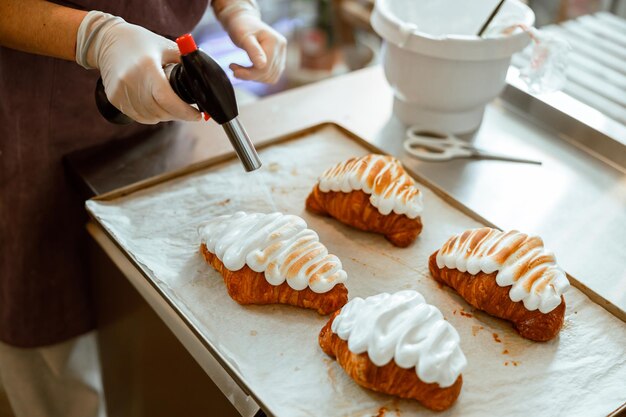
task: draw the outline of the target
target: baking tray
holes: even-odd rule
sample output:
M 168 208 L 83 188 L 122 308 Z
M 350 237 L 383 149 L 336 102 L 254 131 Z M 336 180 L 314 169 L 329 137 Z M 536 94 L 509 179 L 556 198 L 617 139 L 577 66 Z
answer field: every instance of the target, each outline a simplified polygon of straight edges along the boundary
M 624 313 L 570 276 L 574 288 L 565 295 L 568 303 L 565 326 L 559 338 L 547 343 L 535 343 L 521 339 L 507 323 L 474 310 L 451 290 L 437 285 L 428 274 L 427 257 L 453 234 L 471 227 L 494 226 L 416 173 L 409 171 L 425 194 L 424 230 L 415 245 L 405 249 L 395 248 L 380 236 L 356 231 L 333 220 L 309 214 L 304 209 L 304 201 L 319 174 L 329 166 L 348 157 L 381 151 L 342 127 L 329 122 L 271 140 L 259 148 L 265 167 L 255 174 L 245 174 L 232 154 L 217 157 L 178 171 L 125 187 L 90 200 L 86 210 L 166 301 L 245 392 L 252 396 L 268 415 L 282 416 L 315 415 L 435 415 L 413 401 L 399 400 L 357 387 L 336 363 L 322 353 L 317 344 L 317 334 L 328 318 L 309 311 L 287 306 L 240 306 L 228 297 L 221 277 L 198 256 L 197 225 L 211 216 L 242 210 L 267 212 L 277 210 L 302 216 L 334 255 L 338 255 L 348 273 L 350 298 L 410 288 L 420 291 L 458 329 L 469 364 L 464 374 L 464 388 L 456 405 L 439 415 L 578 415 L 612 415 L 626 405 L 626 325 L 601 307 L 624 319 Z

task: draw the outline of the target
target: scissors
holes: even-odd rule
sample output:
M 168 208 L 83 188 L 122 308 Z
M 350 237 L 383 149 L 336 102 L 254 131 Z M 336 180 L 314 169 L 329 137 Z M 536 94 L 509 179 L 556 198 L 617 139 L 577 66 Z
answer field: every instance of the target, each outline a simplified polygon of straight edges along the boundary
M 490 152 L 479 149 L 453 135 L 425 130 L 417 126 L 412 126 L 407 131 L 407 137 L 404 143 L 404 148 L 406 152 L 415 157 L 427 161 L 448 161 L 454 159 L 465 158 L 495 160 L 524 163 L 541 165 L 541 161 L 519 158 Z

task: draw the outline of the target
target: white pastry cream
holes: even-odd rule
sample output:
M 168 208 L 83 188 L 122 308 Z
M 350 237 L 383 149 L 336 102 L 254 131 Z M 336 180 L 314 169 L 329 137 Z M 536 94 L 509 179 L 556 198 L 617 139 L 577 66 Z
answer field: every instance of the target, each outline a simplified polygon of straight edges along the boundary
M 323 173 L 319 180 L 319 189 L 323 192 L 333 191 L 346 193 L 357 190 L 361 190 L 370 196 L 370 202 L 382 215 L 387 215 L 393 211 L 397 214 L 403 214 L 412 219 L 417 218 L 423 210 L 422 196 L 411 177 L 407 175 L 399 161 L 394 157 L 382 155 L 371 154 L 363 157 L 349 159 L 330 168 Z
M 298 216 L 275 213 L 270 214 L 238 212 L 234 214 L 216 217 L 205 223 L 199 229 L 200 236 L 208 251 L 214 254 L 230 271 L 237 271 L 246 265 L 256 272 L 263 272 L 268 282 L 273 285 L 279 285 L 285 282 L 295 290 L 304 290 L 307 286 L 317 293 L 323 293 L 331 290 L 335 285 L 346 281 L 347 276 L 338 257 L 329 254 L 327 248 L 320 243 L 317 233 L 307 228 L 306 222 Z
M 419 379 L 426 383 L 436 383 L 443 388 L 452 386 L 468 363 L 460 347 L 460 339 L 456 330 L 443 317 L 440 311 L 435 307 L 426 303 L 423 296 L 416 291 L 406 290 L 392 294 L 384 293 L 363 299 L 357 297 L 346 304 L 335 318 L 330 329 L 343 340 L 347 341 L 349 350 L 357 354 L 367 352 L 370 360 L 378 367 L 386 365 L 393 359 L 400 368 L 409 369 L 414 367 Z
M 563 270 L 557 265 L 554 254 L 546 251 L 541 238 L 524 234 L 517 231 L 503 232 L 490 228 L 471 229 L 450 238 L 437 253 L 436 260 L 439 268 L 446 267 L 475 275 L 481 271 L 488 274 L 497 271 L 496 282 L 500 287 L 511 286 L 509 296 L 513 302 L 523 301 L 524 307 L 531 311 L 538 309 L 543 313 L 549 313 L 561 303 L 561 296 L 569 286 L 569 282 Z

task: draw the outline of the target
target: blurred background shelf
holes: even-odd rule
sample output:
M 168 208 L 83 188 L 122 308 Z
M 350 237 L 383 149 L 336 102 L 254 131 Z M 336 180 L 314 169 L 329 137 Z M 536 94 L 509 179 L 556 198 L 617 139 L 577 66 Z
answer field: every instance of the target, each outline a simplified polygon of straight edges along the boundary
M 502 97 L 515 106 L 520 111 L 544 124 L 550 116 L 552 127 L 562 133 L 575 144 L 586 149 L 621 169 L 626 169 L 626 19 L 604 11 L 559 23 L 543 26 L 542 30 L 567 40 L 571 48 L 568 67 L 566 72 L 567 78 L 562 91 L 536 96 L 531 94 L 519 77 L 519 71 L 529 64 L 530 52 L 527 50 L 513 57 L 511 70 L 507 79 L 509 86 Z M 576 121 L 575 126 L 566 126 L 569 118 Z M 555 118 L 560 119 L 561 123 L 554 123 Z

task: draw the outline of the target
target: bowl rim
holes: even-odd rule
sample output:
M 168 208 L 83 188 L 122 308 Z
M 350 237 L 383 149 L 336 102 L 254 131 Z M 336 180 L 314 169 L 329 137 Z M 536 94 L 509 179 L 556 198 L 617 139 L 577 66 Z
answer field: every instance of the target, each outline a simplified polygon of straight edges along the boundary
M 455 58 L 463 60 L 476 60 L 499 59 L 508 57 L 524 48 L 530 41 L 530 37 L 527 32 L 519 30 L 509 35 L 491 36 L 487 38 L 483 38 L 476 35 L 463 35 L 451 34 L 438 36 L 419 31 L 415 24 L 408 24 L 402 21 L 390 10 L 389 2 L 395 0 L 376 0 L 374 9 L 371 18 L 371 24 L 375 31 L 386 41 L 407 50 L 446 59 Z M 507 0 L 523 10 L 526 19 L 523 23 L 529 27 L 534 26 L 535 16 L 533 11 L 530 7 L 518 0 Z

